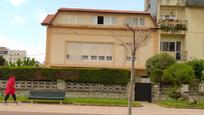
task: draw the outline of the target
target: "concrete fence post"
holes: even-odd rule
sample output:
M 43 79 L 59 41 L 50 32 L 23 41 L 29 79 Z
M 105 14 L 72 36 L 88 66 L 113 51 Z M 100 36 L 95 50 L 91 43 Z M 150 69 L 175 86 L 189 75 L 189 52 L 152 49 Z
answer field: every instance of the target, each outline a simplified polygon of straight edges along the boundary
M 63 80 L 57 80 L 57 89 L 61 90 L 65 90 L 66 86 L 66 82 Z

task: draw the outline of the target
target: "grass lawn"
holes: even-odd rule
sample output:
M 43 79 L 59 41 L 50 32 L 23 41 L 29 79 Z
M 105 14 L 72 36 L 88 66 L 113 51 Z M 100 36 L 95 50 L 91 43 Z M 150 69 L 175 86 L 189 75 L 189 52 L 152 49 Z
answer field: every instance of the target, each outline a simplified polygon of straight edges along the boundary
M 67 104 L 82 105 L 89 105 L 94 106 L 92 105 L 101 106 L 122 106 L 124 107 L 128 105 L 128 101 L 125 99 L 117 99 L 101 98 L 66 98 L 63 102 L 63 104 Z M 34 100 L 35 103 L 59 103 L 59 101 L 53 100 Z M 17 101 L 28 103 L 27 102 L 31 103 L 29 102 L 31 101 L 27 99 L 27 97 L 17 97 Z M 142 107 L 142 105 L 141 104 L 137 102 L 133 102 L 133 107 Z M 8 101 L 8 102 L 10 101 L 12 102 L 13 100 L 11 95 Z M 3 98 L 4 97 L 0 96 L 0 101 L 3 102 Z
M 204 109 L 204 101 L 198 101 L 198 103 L 194 105 L 188 104 L 188 102 L 187 101 L 175 100 L 170 100 L 168 101 L 161 101 L 160 100 L 159 105 L 165 107 L 177 108 L 181 108 L 194 109 Z

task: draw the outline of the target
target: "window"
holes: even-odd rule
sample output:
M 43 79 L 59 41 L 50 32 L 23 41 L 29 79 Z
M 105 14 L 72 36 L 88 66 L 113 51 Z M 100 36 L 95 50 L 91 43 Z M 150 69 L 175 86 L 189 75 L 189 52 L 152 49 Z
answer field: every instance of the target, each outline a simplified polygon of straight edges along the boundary
M 79 17 L 80 16 L 74 15 L 65 15 L 67 16 L 63 16 L 63 24 L 77 24 L 81 23 L 81 21 Z
M 176 47 L 175 49 L 176 44 L 175 46 L 176 42 L 161 42 L 160 46 L 161 44 L 160 50 L 163 51 L 175 51 Z
M 89 56 L 87 55 L 82 55 L 81 58 L 83 60 L 88 60 L 89 58 Z
M 176 59 L 177 60 L 181 60 L 182 56 L 181 58 L 181 42 L 179 41 L 175 42 L 161 42 L 160 45 L 160 50 L 163 51 L 173 52 L 175 55 L 174 55 Z
M 108 61 L 112 61 L 112 56 L 106 56 L 106 60 Z
M 176 55 L 176 60 L 181 60 L 181 52 L 177 52 Z
M 116 24 L 117 22 L 117 18 L 113 16 L 105 16 L 104 19 L 104 24 L 109 25 Z
M 140 18 L 140 25 L 145 25 L 145 19 L 144 18 Z
M 169 51 L 175 51 L 175 42 L 170 42 L 169 45 Z
M 176 16 L 174 15 L 160 15 L 160 18 L 164 20 L 166 19 L 170 19 L 175 20 L 176 18 Z
M 91 56 L 91 60 L 97 60 L 97 56 Z
M 176 42 L 176 51 L 181 51 L 181 42 Z
M 138 18 L 128 18 L 127 20 L 127 24 L 134 25 L 138 25 Z
M 114 16 L 92 16 L 92 24 L 101 24 L 108 25 L 117 24 L 117 18 Z
M 168 42 L 161 42 L 161 45 L 160 50 L 163 51 L 168 51 L 169 47 L 168 49 Z
M 145 25 L 145 18 L 141 18 L 133 17 L 131 18 L 127 18 L 126 23 L 132 25 L 141 25 L 141 26 Z
M 97 19 L 97 24 L 104 24 L 104 17 L 102 16 L 98 16 Z
M 100 61 L 104 61 L 105 60 L 105 56 L 100 56 L 98 57 Z
M 71 61 L 78 61 L 76 62 L 83 61 L 107 61 L 109 62 L 113 60 L 112 58 L 114 57 L 112 57 L 113 51 L 113 44 L 97 43 L 90 43 L 68 42 L 67 45 L 67 55 L 66 59 L 69 59 Z

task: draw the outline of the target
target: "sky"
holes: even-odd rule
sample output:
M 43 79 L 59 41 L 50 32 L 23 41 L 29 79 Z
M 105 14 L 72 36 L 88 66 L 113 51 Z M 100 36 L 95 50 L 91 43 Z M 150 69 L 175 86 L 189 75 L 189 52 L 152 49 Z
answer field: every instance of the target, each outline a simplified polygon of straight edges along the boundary
M 85 8 L 102 9 L 125 10 L 136 10 L 143 11 L 144 7 L 144 1 L 142 0 L 0 0 L 0 46 L 2 47 L 6 47 L 12 50 L 26 50 L 27 54 L 27 57 L 35 58 L 37 60 L 41 62 L 44 62 L 45 58 L 46 36 L 46 27 L 41 25 L 41 23 L 45 17 L 49 14 L 54 14 L 57 10 L 58 9 L 62 7 L 69 8 Z

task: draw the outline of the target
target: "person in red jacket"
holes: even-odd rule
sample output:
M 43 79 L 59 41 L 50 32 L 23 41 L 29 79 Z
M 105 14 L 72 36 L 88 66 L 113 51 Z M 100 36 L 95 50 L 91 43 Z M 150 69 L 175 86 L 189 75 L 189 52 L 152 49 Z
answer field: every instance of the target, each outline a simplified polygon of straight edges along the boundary
M 4 102 L 5 104 L 10 95 L 12 95 L 14 102 L 17 103 L 16 101 L 16 97 L 15 92 L 16 92 L 15 83 L 15 77 L 13 76 L 9 76 L 9 78 L 6 85 L 5 94 Z

